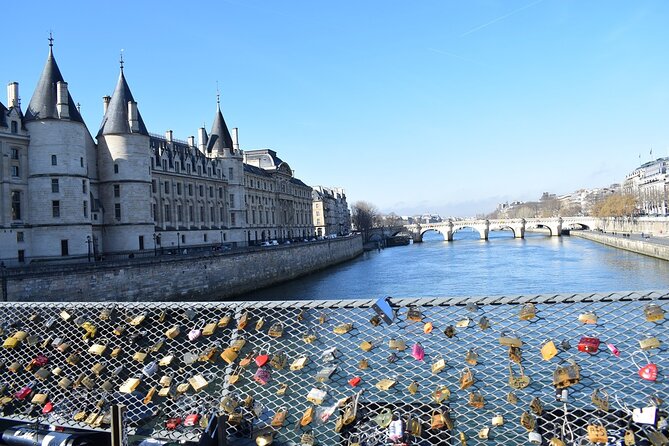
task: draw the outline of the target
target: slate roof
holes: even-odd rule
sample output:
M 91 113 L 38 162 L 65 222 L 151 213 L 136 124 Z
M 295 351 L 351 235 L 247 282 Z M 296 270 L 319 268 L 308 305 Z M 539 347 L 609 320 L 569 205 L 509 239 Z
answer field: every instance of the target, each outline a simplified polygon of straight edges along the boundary
M 252 173 L 256 175 L 268 177 L 272 177 L 270 173 L 264 169 L 252 165 L 246 164 L 244 164 L 244 171 Z
M 130 130 L 130 125 L 128 121 L 128 101 L 135 101 L 125 78 L 123 69 L 121 69 L 120 75 L 114 92 L 108 106 L 99 131 L 97 136 L 112 134 L 127 134 L 132 133 Z M 137 133 L 148 136 L 149 133 L 138 109 L 137 113 L 138 117 L 139 131 Z
M 212 127 L 206 150 L 208 154 L 215 150 L 221 153 L 226 153 L 226 148 L 228 153 L 232 154 L 233 144 L 231 136 L 220 109 L 218 105 L 216 115 Z
M 57 82 L 65 82 L 53 55 L 52 47 L 50 47 L 49 54 L 44 68 L 34 93 L 28 106 L 25 116 L 26 121 L 45 119 L 59 119 L 56 106 L 57 96 Z M 79 112 L 73 99 L 68 90 L 69 120 L 83 123 L 83 120 Z
M 1 101 L 0 104 L 0 127 L 7 127 L 6 115 L 7 115 L 8 110 Z

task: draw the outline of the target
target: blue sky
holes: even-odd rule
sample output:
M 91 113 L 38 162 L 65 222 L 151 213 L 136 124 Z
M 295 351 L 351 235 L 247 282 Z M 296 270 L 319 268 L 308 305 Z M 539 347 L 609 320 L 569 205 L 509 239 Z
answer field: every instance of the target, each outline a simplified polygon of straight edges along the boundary
M 0 80 L 19 82 L 25 109 L 47 56 L 48 32 L 53 29 L 55 57 L 93 135 L 102 120 L 102 95 L 111 94 L 117 80 L 119 52 L 124 49 L 126 76 L 148 128 L 157 134 L 171 128 L 179 140 L 195 134 L 203 122 L 209 130 L 214 114 L 218 81 L 223 112 L 229 127 L 239 127 L 242 149 L 272 148 L 310 185 L 343 186 L 350 201 L 368 200 L 385 212 L 466 215 L 491 211 L 499 201 L 537 199 L 543 191 L 566 193 L 582 187 L 597 187 L 620 181 L 643 160 L 668 155 L 669 61 L 669 1 L 472 0 L 462 1 L 286 1 L 234 0 L 203 2 L 96 1 L 92 2 L 12 2 L 5 7 L 6 26 Z

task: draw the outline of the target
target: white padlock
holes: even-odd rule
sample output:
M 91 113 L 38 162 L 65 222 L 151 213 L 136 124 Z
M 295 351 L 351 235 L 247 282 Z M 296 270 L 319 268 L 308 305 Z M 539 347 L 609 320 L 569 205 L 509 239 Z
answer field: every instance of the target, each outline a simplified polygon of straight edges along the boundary
M 644 424 L 655 425 L 657 421 L 657 406 L 650 406 L 649 407 L 639 408 L 634 408 L 632 416 L 634 422 L 637 423 Z
M 538 433 L 533 431 L 528 433 L 528 438 L 529 442 L 533 444 L 540 445 L 542 442 L 542 436 Z
M 501 426 L 505 423 L 504 422 L 503 416 L 498 414 L 498 415 L 493 416 L 492 421 L 492 425 L 495 426 Z

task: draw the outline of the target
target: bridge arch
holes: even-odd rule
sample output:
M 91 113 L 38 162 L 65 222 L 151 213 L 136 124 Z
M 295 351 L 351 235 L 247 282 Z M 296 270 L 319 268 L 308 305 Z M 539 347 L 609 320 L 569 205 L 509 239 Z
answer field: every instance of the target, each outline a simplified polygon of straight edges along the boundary
M 515 238 L 520 238 L 520 237 L 517 233 L 517 229 L 512 226 L 508 225 L 494 225 L 494 227 L 491 223 L 490 230 L 491 231 L 511 231 L 512 236 Z
M 423 240 L 424 235 L 428 232 L 435 232 L 442 235 L 444 239 L 444 241 L 448 241 L 452 240 L 452 234 L 449 235 L 447 232 L 434 228 L 429 228 L 425 229 L 420 232 L 419 241 L 422 242 Z

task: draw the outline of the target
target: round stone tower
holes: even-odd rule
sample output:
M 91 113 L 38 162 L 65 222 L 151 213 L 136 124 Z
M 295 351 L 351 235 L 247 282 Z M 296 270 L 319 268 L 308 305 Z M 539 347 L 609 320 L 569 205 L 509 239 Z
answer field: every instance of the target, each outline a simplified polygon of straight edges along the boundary
M 92 234 L 90 192 L 87 155 L 94 147 L 94 142 L 68 90 L 68 84 L 64 81 L 53 55 L 53 43 L 51 38 L 47 61 L 25 115 L 25 124 L 30 136 L 28 151 L 28 193 L 30 197 L 25 197 L 31 229 L 31 257 L 44 257 L 85 255 L 91 246 Z
M 104 97 L 105 113 L 102 124 L 97 136 L 98 142 L 98 165 L 100 180 L 100 195 L 104 212 L 103 222 L 105 226 L 103 240 L 106 252 L 146 249 L 153 248 L 154 221 L 151 215 L 151 190 L 150 137 L 124 75 L 122 61 L 120 75 L 112 98 Z

